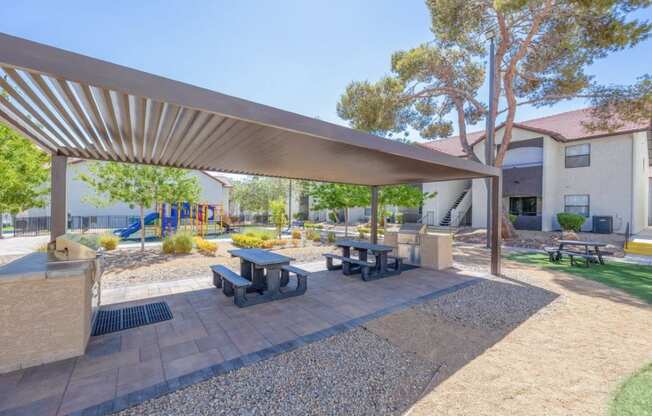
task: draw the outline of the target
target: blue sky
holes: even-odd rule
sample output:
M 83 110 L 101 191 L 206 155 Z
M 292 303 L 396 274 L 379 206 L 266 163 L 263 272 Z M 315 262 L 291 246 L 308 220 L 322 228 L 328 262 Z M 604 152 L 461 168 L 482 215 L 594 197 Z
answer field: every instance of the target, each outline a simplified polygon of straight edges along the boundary
M 87 1 L 24 1 L 3 3 L 0 31 L 197 85 L 221 92 L 344 125 L 336 115 L 335 106 L 346 85 L 353 80 L 375 80 L 389 71 L 389 58 L 393 51 L 410 48 L 430 39 L 429 16 L 423 0 L 331 0 L 327 2 L 278 0 L 240 1 L 193 0 L 175 1 L 154 0 L 97 2 Z M 617 53 L 594 64 L 589 70 L 601 83 L 629 83 L 645 72 L 651 72 L 652 39 L 633 49 Z M 522 120 L 587 106 L 582 100 L 576 100 L 545 109 L 522 108 L 516 118 Z M 637 17 L 652 20 L 652 9 L 638 13 Z

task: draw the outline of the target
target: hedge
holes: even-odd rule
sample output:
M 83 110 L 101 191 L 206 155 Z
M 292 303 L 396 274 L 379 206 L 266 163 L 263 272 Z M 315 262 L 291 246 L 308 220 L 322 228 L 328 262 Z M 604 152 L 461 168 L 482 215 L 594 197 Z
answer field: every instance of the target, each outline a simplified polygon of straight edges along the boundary
M 586 219 L 585 217 L 577 214 L 571 213 L 557 213 L 557 219 L 563 231 L 572 231 L 579 232 Z

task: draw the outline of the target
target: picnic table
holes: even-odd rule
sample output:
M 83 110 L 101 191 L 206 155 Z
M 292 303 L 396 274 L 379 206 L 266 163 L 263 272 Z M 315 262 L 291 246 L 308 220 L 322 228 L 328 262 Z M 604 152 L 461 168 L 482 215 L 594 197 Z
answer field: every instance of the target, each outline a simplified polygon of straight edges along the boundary
M 595 241 L 567 240 L 559 240 L 559 245 L 557 248 L 551 247 L 546 248 L 545 251 L 549 253 L 551 261 L 559 261 L 564 253 L 570 257 L 573 263 L 573 257 L 576 256 L 584 257 L 587 267 L 590 262 L 596 262 L 604 265 L 603 252 L 599 249 L 606 247 L 606 243 Z M 568 250 L 566 246 L 583 247 L 580 251 L 572 250 Z
M 225 291 L 226 296 L 235 295 L 235 303 L 239 306 L 250 306 L 256 304 L 304 294 L 307 288 L 307 280 L 308 272 L 290 265 L 293 258 L 260 249 L 238 249 L 229 251 L 231 256 L 240 258 L 240 276 L 223 266 L 212 266 L 212 270 L 219 280 L 214 283 L 218 288 L 226 282 Z M 297 287 L 293 290 L 284 289 L 288 284 L 290 272 L 297 275 Z M 247 298 L 246 293 L 258 292 L 259 296 Z
M 401 270 L 401 259 L 396 257 L 394 265 L 390 266 L 388 262 L 389 254 L 393 249 L 392 246 L 376 244 L 363 241 L 348 239 L 336 241 L 336 245 L 342 249 L 342 256 L 330 256 L 342 260 L 342 265 L 343 273 L 347 275 L 362 272 L 363 279 L 368 280 L 400 274 Z M 351 256 L 352 249 L 358 252 L 358 258 L 354 260 Z M 369 263 L 369 252 L 375 259 L 374 263 Z M 332 269 L 332 260 L 329 259 L 330 269 Z M 370 273 L 365 273 L 368 269 Z

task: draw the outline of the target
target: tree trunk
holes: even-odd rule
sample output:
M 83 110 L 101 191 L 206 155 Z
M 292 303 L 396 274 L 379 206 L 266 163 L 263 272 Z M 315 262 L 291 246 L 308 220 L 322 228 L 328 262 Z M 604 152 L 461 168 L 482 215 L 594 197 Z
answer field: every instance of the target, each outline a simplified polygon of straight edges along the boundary
M 141 251 L 144 251 L 145 245 L 145 234 L 144 213 L 144 206 L 140 205 L 140 215 L 141 235 Z
M 501 236 L 505 239 L 509 239 L 517 237 L 517 233 L 510 219 L 509 220 L 509 215 L 506 207 L 503 207 L 503 211 L 501 214 Z
M 348 232 L 349 214 L 349 209 L 347 206 L 344 211 L 345 219 L 344 218 L 345 232 L 345 237 L 348 237 Z

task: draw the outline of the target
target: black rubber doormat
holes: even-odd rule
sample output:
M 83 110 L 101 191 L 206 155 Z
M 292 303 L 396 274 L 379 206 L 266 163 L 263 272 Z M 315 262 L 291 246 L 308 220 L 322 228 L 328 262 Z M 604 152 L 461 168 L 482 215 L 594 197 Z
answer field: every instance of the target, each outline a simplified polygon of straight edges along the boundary
M 98 313 L 93 326 L 92 336 L 97 336 L 128 329 L 173 319 L 172 314 L 168 306 L 165 302 L 158 302 L 119 309 L 101 310 Z

